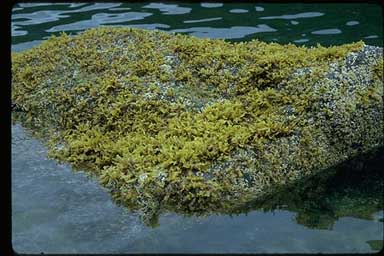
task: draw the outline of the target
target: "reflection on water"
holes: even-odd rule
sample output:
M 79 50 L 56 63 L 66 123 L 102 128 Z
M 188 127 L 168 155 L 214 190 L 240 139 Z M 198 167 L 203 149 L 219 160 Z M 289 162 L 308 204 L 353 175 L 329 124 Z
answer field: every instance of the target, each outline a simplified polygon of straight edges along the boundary
M 379 6 L 371 4 L 274 4 L 230 3 L 179 3 L 145 3 L 138 3 L 42 3 L 37 4 L 29 3 L 21 3 L 14 6 L 12 17 L 12 41 L 14 45 L 28 41 L 39 40 L 44 37 L 64 31 L 71 33 L 77 33 L 85 29 L 101 25 L 113 25 L 159 29 L 172 32 L 187 33 L 195 36 L 206 37 L 212 33 L 213 37 L 236 41 L 243 40 L 260 39 L 264 41 L 287 43 L 292 42 L 298 44 L 315 45 L 319 43 L 324 45 L 348 43 L 353 41 L 364 40 L 367 44 L 382 46 L 383 31 L 382 22 L 382 12 Z M 193 23 L 205 24 L 196 28 Z
M 193 23 L 206 22 L 211 21 L 220 20 L 223 18 L 221 17 L 216 17 L 212 18 L 203 19 L 195 20 L 188 20 L 182 21 L 185 23 Z
M 272 195 L 249 204 L 248 209 L 261 209 L 268 211 L 278 209 L 284 209 L 297 213 L 295 219 L 298 224 L 304 225 L 310 228 L 323 229 L 332 229 L 339 218 L 347 216 L 370 220 L 380 221 L 380 215 L 375 215 L 375 213 L 383 210 L 384 199 L 382 196 L 384 192 L 384 169 L 380 166 L 384 159 L 384 147 L 368 155 L 358 156 L 328 170 L 324 170 L 320 174 L 305 180 L 299 182 L 288 188 L 283 188 L 281 192 Z M 242 212 L 246 209 L 238 209 Z
M 142 8 L 144 8 L 159 9 L 162 13 L 164 15 L 176 15 L 190 13 L 192 9 L 191 8 L 179 7 L 178 5 L 174 4 L 153 3 L 152 3 L 151 4 L 143 6 Z
M 383 151 L 369 157 L 355 159 L 327 171 L 328 175 L 313 178 L 258 201 L 251 202 L 246 206 L 231 213 L 206 216 L 184 216 L 169 212 L 162 213 L 153 220 L 154 228 L 144 225 L 137 214 L 115 204 L 108 193 L 91 178 L 80 172 L 75 173 L 68 165 L 61 165 L 46 157 L 46 149 L 19 125 L 13 125 L 12 131 L 12 240 L 14 249 L 19 252 L 36 253 L 85 253 L 196 252 L 282 253 L 291 252 L 372 252 L 382 248 L 383 227 L 383 170 L 379 168 L 384 159 Z M 312 45 L 319 43 L 326 45 L 362 40 L 371 45 L 382 45 L 382 14 L 380 8 L 367 4 L 331 5 L 276 4 L 228 3 L 173 4 L 155 3 L 19 3 L 13 8 L 12 23 L 12 51 L 18 51 L 32 47 L 51 35 L 64 31 L 75 34 L 85 29 L 101 25 L 112 25 L 159 29 L 172 32 L 185 33 L 200 37 L 221 38 L 234 41 L 249 40 L 256 38 L 266 41 Z
M 232 9 L 228 12 L 233 13 L 247 13 L 248 11 L 249 10 L 241 9 Z
M 318 30 L 310 32 L 313 34 L 320 35 L 340 34 L 343 32 L 339 29 L 325 29 L 321 30 Z
M 277 16 L 273 16 L 261 17 L 258 19 L 285 19 L 289 20 L 303 18 L 310 18 L 322 16 L 324 15 L 324 13 L 316 12 L 308 12 L 304 13 L 292 14 Z
M 208 8 L 215 8 L 222 7 L 223 5 L 223 3 L 201 3 L 201 7 Z
M 55 26 L 45 31 L 47 32 L 70 31 L 84 30 L 87 29 L 97 27 L 101 25 L 110 24 L 119 22 L 123 22 L 137 20 L 141 20 L 147 17 L 152 15 L 151 13 L 129 12 L 130 13 L 113 14 L 101 13 L 93 14 L 90 20 L 81 21 Z
M 255 33 L 266 32 L 272 32 L 277 31 L 265 24 L 261 24 L 255 27 L 240 26 L 236 26 L 228 28 L 224 28 L 202 27 L 193 27 L 186 29 L 175 29 L 171 31 L 173 32 L 182 33 L 189 32 L 190 35 L 200 37 L 228 39 L 241 38 Z
M 349 21 L 345 24 L 348 26 L 354 26 L 359 24 L 359 22 L 357 21 Z

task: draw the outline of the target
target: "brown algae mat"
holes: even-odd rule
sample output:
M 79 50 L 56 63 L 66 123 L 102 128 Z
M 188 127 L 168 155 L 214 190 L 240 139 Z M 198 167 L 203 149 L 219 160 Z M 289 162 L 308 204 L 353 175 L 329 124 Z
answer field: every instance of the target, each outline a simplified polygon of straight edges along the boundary
M 248 201 L 273 193 L 275 188 L 291 184 L 303 178 L 314 175 L 345 160 L 383 145 L 383 48 L 368 46 L 362 42 L 330 47 L 302 47 L 256 41 L 236 43 L 140 29 L 101 27 L 88 30 L 76 36 L 61 35 L 51 38 L 34 48 L 18 53 L 12 53 L 12 101 L 15 106 L 12 119 L 32 129 L 48 146 L 50 156 L 94 175 L 111 193 L 115 201 L 148 217 L 167 210 L 187 214 L 203 214 L 217 212 L 229 212 Z

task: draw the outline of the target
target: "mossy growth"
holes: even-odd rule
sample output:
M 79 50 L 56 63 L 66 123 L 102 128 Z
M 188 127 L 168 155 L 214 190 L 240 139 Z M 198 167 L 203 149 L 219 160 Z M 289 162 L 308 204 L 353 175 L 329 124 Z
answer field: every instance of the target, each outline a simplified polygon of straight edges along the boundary
M 288 183 L 336 163 L 356 153 L 382 144 L 383 136 L 379 130 L 382 126 L 382 98 L 376 96 L 383 92 L 377 77 L 373 76 L 375 68 L 368 65 L 354 67 L 344 72 L 338 72 L 352 54 L 359 52 L 366 46 L 361 42 L 325 48 L 320 46 L 311 48 L 256 41 L 232 43 L 223 40 L 201 39 L 184 35 L 138 29 L 102 27 L 88 30 L 76 36 L 62 35 L 52 37 L 35 48 L 19 53 L 12 53 L 12 101 L 26 111 L 22 113 L 15 113 L 14 118 L 35 129 L 41 137 L 47 138 L 51 156 L 95 174 L 103 185 L 111 190 L 114 200 L 131 208 L 154 214 L 164 209 L 185 213 L 204 213 L 232 208 L 254 197 L 258 197 L 278 185 Z M 369 78 L 370 83 L 357 83 L 356 70 Z M 338 83 L 326 76 L 335 73 L 339 75 Z

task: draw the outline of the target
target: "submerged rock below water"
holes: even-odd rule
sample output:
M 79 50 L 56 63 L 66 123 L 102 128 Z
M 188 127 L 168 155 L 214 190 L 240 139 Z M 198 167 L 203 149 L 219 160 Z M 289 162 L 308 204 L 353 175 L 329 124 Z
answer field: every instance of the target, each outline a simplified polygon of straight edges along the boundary
M 296 222 L 309 228 L 322 229 L 333 229 L 338 219 L 346 216 L 380 222 L 380 217 L 377 213 L 383 210 L 384 195 L 384 170 L 381 166 L 384 159 L 384 148 L 380 148 L 372 152 L 358 155 L 353 158 L 324 170 L 306 178 L 301 179 L 294 183 L 285 186 L 281 186 L 281 189 L 275 189 L 274 193 L 251 201 L 235 210 L 232 210 L 231 214 L 240 214 L 249 212 L 254 210 L 273 211 L 281 209 L 296 213 Z
M 231 43 L 221 40 L 201 39 L 184 35 L 168 34 L 164 32 L 124 28 L 98 28 L 85 31 L 79 35 L 53 37 L 36 47 L 26 51 L 12 54 L 12 102 L 25 112 L 14 113 L 14 120 L 33 128 L 38 136 L 46 140 L 51 156 L 97 175 L 103 185 L 109 188 L 116 201 L 131 208 L 142 210 L 145 216 L 155 216 L 161 209 L 185 213 L 229 212 L 250 200 L 273 192 L 275 187 L 287 185 L 320 172 L 351 157 L 383 145 L 383 57 L 382 48 L 367 46 L 360 42 L 341 46 L 308 48 L 255 41 L 240 43 Z

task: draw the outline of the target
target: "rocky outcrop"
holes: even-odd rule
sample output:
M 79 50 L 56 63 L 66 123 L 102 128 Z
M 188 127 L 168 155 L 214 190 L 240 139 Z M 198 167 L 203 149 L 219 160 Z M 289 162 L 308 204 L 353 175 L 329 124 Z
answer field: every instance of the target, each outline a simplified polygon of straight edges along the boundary
M 97 28 L 73 37 L 64 34 L 53 38 L 30 50 L 12 55 L 12 101 L 26 111 L 13 117 L 38 131 L 43 131 L 52 156 L 95 174 L 103 185 L 109 188 L 116 201 L 152 216 L 161 209 L 187 213 L 204 213 L 212 211 L 230 211 L 248 201 L 273 192 L 275 188 L 287 185 L 320 172 L 347 159 L 383 145 L 383 123 L 382 48 L 367 46 L 360 42 L 341 46 L 308 48 L 255 41 L 234 44 L 221 40 L 199 39 L 191 36 L 169 34 L 162 32 L 120 28 Z

